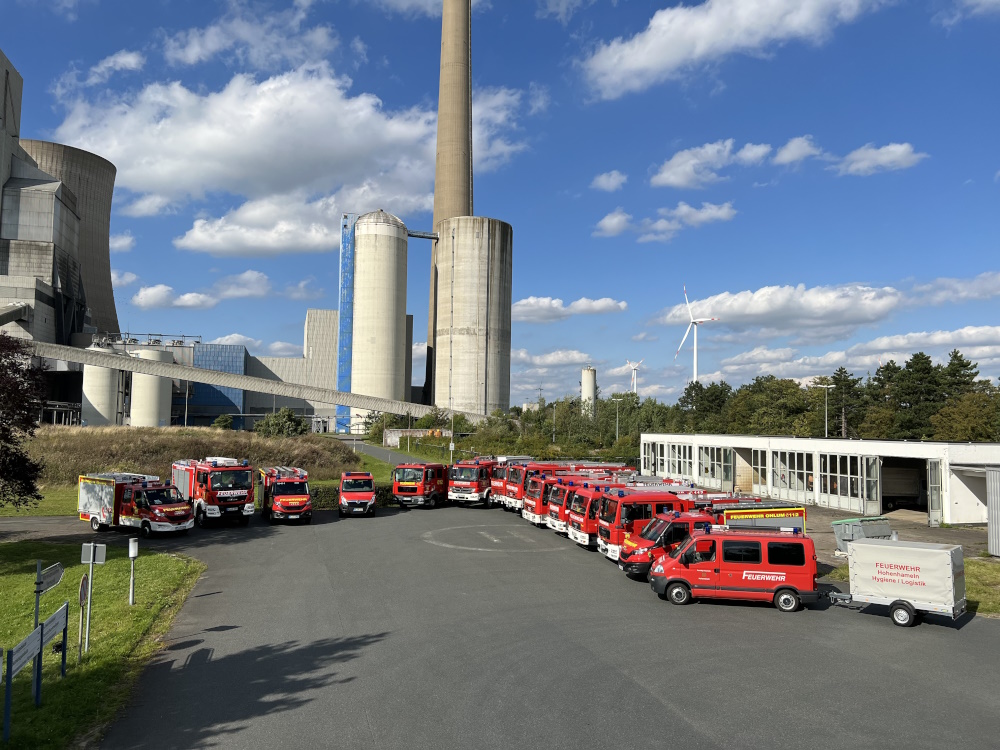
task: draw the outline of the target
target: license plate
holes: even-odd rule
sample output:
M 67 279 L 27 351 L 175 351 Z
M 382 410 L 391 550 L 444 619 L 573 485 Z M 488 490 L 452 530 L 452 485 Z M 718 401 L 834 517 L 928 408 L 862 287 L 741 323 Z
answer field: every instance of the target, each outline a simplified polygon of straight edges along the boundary
M 291 519 L 296 519 L 300 518 L 300 516 L 299 514 L 289 515 L 290 520 Z
M 225 512 L 235 512 L 239 510 L 239 508 L 234 507 L 230 507 L 225 509 Z
M 618 566 L 620 570 L 624 571 L 624 566 L 621 564 L 618 565 Z
M 355 508 L 353 512 L 358 513 L 363 513 L 365 509 L 361 508 Z

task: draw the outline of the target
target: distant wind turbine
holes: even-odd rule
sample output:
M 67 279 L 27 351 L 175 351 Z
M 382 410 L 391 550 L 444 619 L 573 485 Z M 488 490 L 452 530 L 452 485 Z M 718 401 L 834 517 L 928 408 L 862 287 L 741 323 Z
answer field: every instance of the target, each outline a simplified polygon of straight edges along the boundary
M 637 373 L 644 359 L 634 363 L 628 360 L 626 360 L 627 365 L 632 369 L 631 384 L 631 390 L 635 395 L 637 392 Z
M 684 297 L 689 312 L 690 322 L 685 334 L 675 355 L 675 362 L 692 328 L 694 329 L 693 348 L 694 352 L 693 361 L 693 378 L 692 382 L 698 382 L 698 326 L 703 323 L 720 320 L 716 317 L 695 319 L 688 298 L 685 284 L 684 289 Z

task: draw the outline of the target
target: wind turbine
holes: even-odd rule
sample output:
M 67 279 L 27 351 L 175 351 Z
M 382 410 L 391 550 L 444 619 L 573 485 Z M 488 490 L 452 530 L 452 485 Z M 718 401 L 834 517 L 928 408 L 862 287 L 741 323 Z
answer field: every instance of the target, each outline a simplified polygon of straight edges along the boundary
M 690 322 L 688 327 L 675 355 L 675 362 L 692 328 L 694 329 L 693 348 L 694 352 L 693 361 L 693 378 L 692 382 L 698 382 L 698 326 L 703 323 L 720 320 L 716 317 L 695 319 L 688 298 L 685 284 L 684 289 L 684 297 L 689 312 Z
M 637 373 L 644 359 L 634 363 L 628 360 L 626 360 L 627 365 L 632 369 L 631 384 L 631 390 L 633 394 L 637 394 Z

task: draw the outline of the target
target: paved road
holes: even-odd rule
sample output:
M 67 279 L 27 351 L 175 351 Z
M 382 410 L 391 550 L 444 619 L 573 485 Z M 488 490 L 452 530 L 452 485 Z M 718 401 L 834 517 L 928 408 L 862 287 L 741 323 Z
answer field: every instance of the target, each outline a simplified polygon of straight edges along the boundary
M 416 458 L 400 451 L 388 449 L 366 443 L 362 440 L 349 437 L 336 437 L 358 452 L 366 454 L 389 464 L 393 467 L 401 463 L 407 463 L 411 462 L 420 463 L 426 463 L 425 459 Z
M 208 562 L 209 569 L 178 617 L 167 646 L 139 679 L 133 703 L 105 737 L 104 748 L 556 748 L 644 746 L 696 748 L 939 748 L 959 743 L 965 748 L 995 748 L 1000 727 L 1000 622 L 970 617 L 956 625 L 934 617 L 912 630 L 894 627 L 881 610 L 813 609 L 786 616 L 767 606 L 702 603 L 680 608 L 658 600 L 645 584 L 629 581 L 607 560 L 499 510 L 444 508 L 346 520 L 321 512 L 312 525 L 195 530 L 187 538 L 156 540 L 155 547 L 182 549 Z

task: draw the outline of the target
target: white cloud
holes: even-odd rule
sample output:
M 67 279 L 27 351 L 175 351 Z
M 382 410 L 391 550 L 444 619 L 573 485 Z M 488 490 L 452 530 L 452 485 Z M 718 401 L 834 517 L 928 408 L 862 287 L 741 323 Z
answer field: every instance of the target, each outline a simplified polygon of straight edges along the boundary
M 820 157 L 825 153 L 814 143 L 811 135 L 805 135 L 790 139 L 786 144 L 779 149 L 771 162 L 778 166 L 797 164 L 809 158 Z
M 918 284 L 913 288 L 912 293 L 916 303 L 937 305 L 995 298 L 1000 296 L 1000 272 L 989 271 L 981 274 L 971 279 L 949 278 L 938 278 L 926 284 Z
M 301 357 L 303 353 L 302 345 L 288 342 L 275 341 L 267 345 L 267 353 L 272 356 L 283 357 Z
M 747 144 L 737 151 L 734 151 L 735 141 L 731 138 L 679 151 L 663 163 L 655 175 L 651 178 L 650 183 L 653 187 L 694 188 L 702 188 L 725 179 L 718 174 L 719 170 L 734 163 L 747 166 L 761 163 L 771 151 L 771 146 L 767 144 Z
M 542 18 L 547 17 L 554 17 L 560 22 L 564 24 L 568 23 L 574 13 L 584 7 L 592 4 L 596 0 L 538 0 L 538 8 L 537 15 Z
M 658 341 L 658 336 L 652 334 L 647 331 L 641 331 L 641 332 L 631 337 L 631 341 L 642 342 L 653 342 Z
M 654 13 L 646 29 L 627 39 L 620 37 L 601 45 L 581 64 L 586 80 L 602 99 L 616 99 L 628 93 L 637 92 L 733 54 L 761 55 L 787 42 L 797 40 L 820 43 L 830 36 L 834 29 L 886 4 L 883 0 L 709 0 L 695 5 L 679 5 L 661 9 Z
M 418 107 L 388 112 L 372 94 L 349 95 L 350 79 L 335 75 L 327 63 L 308 65 L 259 81 L 248 75 L 236 75 L 219 91 L 191 91 L 178 82 L 150 84 L 135 94 L 110 94 L 93 103 L 81 98 L 72 102 L 55 139 L 103 155 L 118 166 L 117 185 L 135 196 L 120 213 L 147 217 L 214 194 L 245 196 L 246 202 L 221 217 L 203 216 L 176 242 L 179 247 L 222 255 L 334 250 L 339 245 L 340 217 L 344 211 L 366 211 L 388 205 L 398 214 L 427 211 L 432 208 L 436 126 L 436 110 Z M 474 92 L 474 135 L 477 172 L 497 168 L 528 146 L 517 134 L 517 116 L 523 108 L 521 91 L 493 88 Z
M 315 279 L 309 277 L 293 285 L 286 286 L 283 294 L 290 299 L 297 300 L 310 300 L 317 299 L 323 296 L 324 290 L 313 286 Z
M 135 239 L 131 232 L 127 230 L 123 233 L 110 236 L 109 241 L 110 252 L 127 252 L 133 249 L 135 245 Z
M 995 13 L 1000 13 L 1000 0 L 954 0 L 953 5 L 946 10 L 934 17 L 946 26 L 952 26 L 968 18 Z
M 574 315 L 614 313 L 623 311 L 627 309 L 627 303 L 623 301 L 617 301 L 610 298 L 593 299 L 581 298 L 565 306 L 562 299 L 547 297 L 536 297 L 532 296 L 515 302 L 512 307 L 512 320 L 521 322 L 544 323 L 562 320 Z
M 179 308 L 208 309 L 215 307 L 218 304 L 219 298 L 208 294 L 196 292 L 188 292 L 177 297 L 172 301 L 171 306 Z
M 592 181 L 590 185 L 591 188 L 608 192 L 613 192 L 619 190 L 627 181 L 627 176 L 616 169 L 611 171 L 597 175 Z
M 701 208 L 695 208 L 681 201 L 675 209 L 660 209 L 661 215 L 674 218 L 689 226 L 697 227 L 708 223 L 732 220 L 738 212 L 733 208 L 731 201 L 724 204 L 714 204 L 703 202 Z
M 593 233 L 593 236 L 602 237 L 612 237 L 617 236 L 630 229 L 632 216 L 624 211 L 623 207 L 619 207 L 614 211 L 607 215 L 599 221 Z
M 173 288 L 164 284 L 160 284 L 149 287 L 142 287 L 132 298 L 132 304 L 144 309 L 167 307 L 171 306 L 175 298 Z
M 442 0 L 371 0 L 372 4 L 387 11 L 410 15 L 425 15 L 438 18 L 442 12 Z M 488 4 L 489 0 L 472 0 L 473 8 Z
M 511 349 L 511 363 L 533 365 L 537 367 L 560 367 L 586 364 L 593 361 L 589 355 L 578 350 L 562 349 L 539 355 L 532 355 L 525 349 Z
M 131 272 L 121 272 L 115 269 L 111 269 L 111 275 L 112 285 L 115 289 L 127 286 L 137 281 L 138 277 L 137 275 Z
M 206 27 L 185 30 L 166 39 L 164 43 L 164 55 L 168 63 L 175 65 L 193 65 L 210 60 L 218 55 L 225 54 L 240 64 L 262 70 L 289 64 L 296 65 L 320 60 L 337 46 L 336 34 L 331 27 L 322 25 L 308 27 L 304 25 L 311 2 L 297 2 L 288 10 L 263 15 L 242 0 L 231 0 L 227 15 Z
M 701 300 L 691 301 L 691 307 L 695 317 L 719 317 L 720 324 L 736 331 L 751 329 L 765 329 L 765 333 L 777 336 L 791 336 L 808 328 L 810 336 L 832 340 L 859 326 L 871 324 L 884 319 L 907 302 L 905 294 L 891 287 L 875 287 L 862 284 L 810 287 L 801 284 L 797 286 L 771 286 L 735 293 L 726 292 Z M 686 305 L 678 304 L 658 316 L 655 322 L 666 325 L 687 325 L 690 319 Z
M 535 82 L 530 82 L 528 92 L 528 115 L 531 116 L 543 113 L 547 111 L 551 103 L 551 98 L 549 88 L 543 84 Z
M 216 296 L 222 299 L 235 299 L 253 297 L 266 297 L 271 291 L 271 282 L 266 274 L 253 270 L 248 270 L 240 274 L 219 279 L 215 285 Z
M 638 239 L 638 243 L 659 242 L 668 242 L 683 228 L 680 222 L 666 218 L 658 219 L 644 219 L 640 225 L 640 235 Z
M 368 58 L 367 53 L 368 49 L 366 44 L 358 36 L 352 39 L 350 45 L 350 49 L 355 58 L 354 65 L 356 69 L 368 62 Z
M 146 60 L 142 53 L 123 49 L 103 59 L 90 68 L 86 81 L 86 85 L 91 86 L 107 82 L 114 73 L 120 71 L 138 71 L 144 67 Z
M 915 152 L 913 146 L 908 143 L 891 143 L 878 149 L 870 143 L 846 155 L 840 163 L 833 168 L 841 175 L 867 176 L 879 172 L 906 169 L 914 166 L 924 159 L 928 157 L 928 154 Z
M 261 340 L 252 338 L 238 333 L 233 333 L 205 342 L 211 344 L 231 345 L 238 346 L 243 346 L 251 350 L 255 350 L 260 348 L 262 344 Z

